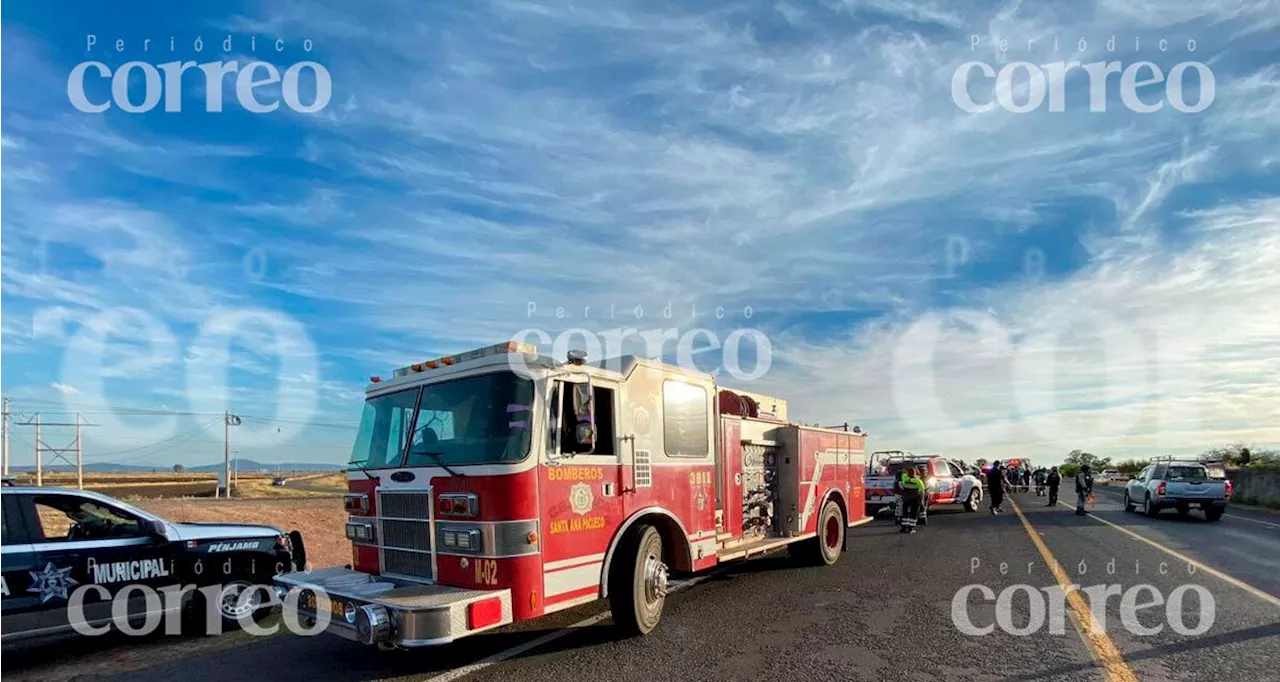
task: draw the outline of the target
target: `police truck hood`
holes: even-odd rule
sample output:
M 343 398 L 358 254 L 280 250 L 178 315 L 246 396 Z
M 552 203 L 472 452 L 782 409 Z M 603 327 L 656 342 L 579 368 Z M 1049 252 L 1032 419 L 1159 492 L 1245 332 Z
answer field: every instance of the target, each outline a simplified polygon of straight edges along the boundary
M 202 540 L 276 537 L 284 532 L 274 527 L 263 525 L 239 524 L 201 523 L 169 523 L 177 531 L 181 540 Z

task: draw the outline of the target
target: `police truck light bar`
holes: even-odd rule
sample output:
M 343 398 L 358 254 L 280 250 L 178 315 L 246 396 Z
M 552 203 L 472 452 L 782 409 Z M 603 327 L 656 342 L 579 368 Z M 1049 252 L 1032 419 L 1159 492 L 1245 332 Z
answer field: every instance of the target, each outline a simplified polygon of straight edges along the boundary
M 519 353 L 527 355 L 537 355 L 537 345 L 527 343 L 507 342 L 454 355 L 414 364 L 394 370 L 394 377 L 398 378 L 411 374 L 464 362 L 484 357 L 513 353 Z

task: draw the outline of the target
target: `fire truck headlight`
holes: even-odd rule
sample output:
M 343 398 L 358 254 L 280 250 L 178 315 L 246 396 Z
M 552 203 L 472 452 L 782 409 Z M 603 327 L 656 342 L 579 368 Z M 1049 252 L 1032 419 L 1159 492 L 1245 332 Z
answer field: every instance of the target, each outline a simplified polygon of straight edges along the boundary
M 477 529 L 445 529 L 441 531 L 441 544 L 447 548 L 473 551 L 477 551 L 481 549 L 480 531 Z
M 357 522 L 351 522 L 346 525 L 346 535 L 349 540 L 360 542 L 369 543 L 373 542 L 374 536 L 373 524 Z

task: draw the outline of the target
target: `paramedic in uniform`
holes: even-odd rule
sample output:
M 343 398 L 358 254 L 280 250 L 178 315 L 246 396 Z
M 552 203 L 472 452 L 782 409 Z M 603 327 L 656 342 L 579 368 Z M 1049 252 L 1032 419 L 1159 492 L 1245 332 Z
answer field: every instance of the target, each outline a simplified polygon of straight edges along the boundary
M 920 511 L 922 498 L 925 494 L 925 484 L 919 477 L 919 471 L 913 467 L 903 472 L 900 482 L 904 504 L 900 532 L 915 534 L 916 530 L 917 518 Z

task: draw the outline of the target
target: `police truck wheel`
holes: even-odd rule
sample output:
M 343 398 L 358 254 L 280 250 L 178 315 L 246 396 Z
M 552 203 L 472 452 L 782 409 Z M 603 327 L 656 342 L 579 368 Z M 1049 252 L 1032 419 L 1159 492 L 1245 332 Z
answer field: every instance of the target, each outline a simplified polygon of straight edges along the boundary
M 668 590 L 668 569 L 663 560 L 662 544 L 660 536 L 654 527 L 645 525 L 632 531 L 620 550 L 619 559 L 627 559 L 614 567 L 610 590 L 611 612 L 615 625 L 627 633 L 633 635 L 644 635 L 652 631 L 659 622 Z
M 272 609 L 267 606 L 267 598 L 262 586 L 255 587 L 253 582 L 242 580 L 228 582 L 211 602 L 205 591 L 198 589 L 193 593 L 187 611 L 184 615 L 191 631 L 202 634 L 211 635 L 240 631 L 244 622 L 241 618 L 252 617 L 254 621 L 259 621 L 269 615 Z M 243 602 L 240 595 L 244 595 Z
M 255 586 L 247 581 L 234 581 L 224 586 L 219 595 L 217 609 L 224 622 L 224 627 L 231 628 L 238 627 L 242 619 L 249 617 L 259 617 L 264 601 L 263 588 Z
M 970 492 L 964 504 L 964 508 L 966 512 L 976 512 L 980 506 L 981 498 L 981 494 L 979 489 L 975 487 Z

